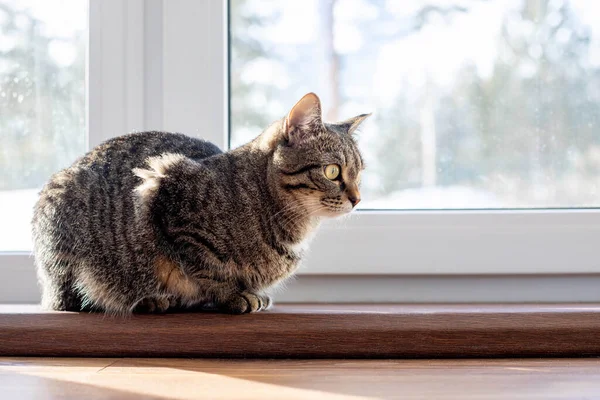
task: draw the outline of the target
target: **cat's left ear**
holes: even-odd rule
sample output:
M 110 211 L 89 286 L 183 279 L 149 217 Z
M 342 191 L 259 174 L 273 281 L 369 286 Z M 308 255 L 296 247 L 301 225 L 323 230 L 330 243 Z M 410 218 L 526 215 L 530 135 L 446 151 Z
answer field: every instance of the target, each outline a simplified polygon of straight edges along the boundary
M 297 102 L 286 117 L 284 127 L 286 139 L 290 145 L 294 145 L 306 140 L 322 131 L 323 127 L 321 105 L 319 97 L 313 93 L 308 93 Z
M 373 114 L 369 113 L 367 114 L 363 114 L 346 120 L 341 122 L 336 123 L 336 125 L 340 126 L 345 131 L 349 134 L 352 134 L 359 126 L 365 119 L 372 115 Z

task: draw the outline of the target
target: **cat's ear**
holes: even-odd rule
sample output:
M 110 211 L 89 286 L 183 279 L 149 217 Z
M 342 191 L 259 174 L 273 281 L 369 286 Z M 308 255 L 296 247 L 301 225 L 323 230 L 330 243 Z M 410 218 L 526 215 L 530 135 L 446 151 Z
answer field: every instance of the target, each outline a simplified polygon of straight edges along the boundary
M 299 100 L 290 111 L 285 120 L 284 131 L 285 137 L 289 144 L 294 145 L 300 143 L 317 134 L 323 130 L 321 103 L 317 95 L 313 93 L 308 93 Z
M 371 113 L 367 113 L 369 114 L 364 114 L 336 123 L 336 125 L 341 126 L 343 130 L 349 134 L 352 134 L 359 126 L 365 119 L 372 115 Z

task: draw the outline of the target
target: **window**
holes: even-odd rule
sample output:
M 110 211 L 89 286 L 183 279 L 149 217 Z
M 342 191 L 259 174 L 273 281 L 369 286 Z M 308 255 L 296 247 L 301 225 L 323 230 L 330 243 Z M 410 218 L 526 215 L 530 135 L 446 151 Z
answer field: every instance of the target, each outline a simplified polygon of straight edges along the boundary
M 513 0 L 471 1 L 299 0 L 283 1 L 231 0 L 231 132 L 233 145 L 244 143 L 270 122 L 279 117 L 304 93 L 315 90 L 322 98 L 328 120 L 336 120 L 371 111 L 376 112 L 361 131 L 360 142 L 368 167 L 363 176 L 363 209 L 495 209 L 599 207 L 600 201 L 600 32 L 598 28 L 600 5 L 590 1 Z
M 365 123 L 358 138 L 368 166 L 363 176 L 363 201 L 354 217 L 340 225 L 328 224 L 315 239 L 308 263 L 312 274 L 400 274 L 427 275 L 558 273 L 599 272 L 598 263 L 591 257 L 594 246 L 589 237 L 597 232 L 599 198 L 600 170 L 600 138 L 597 134 L 600 102 L 597 88 L 600 83 L 600 32 L 595 28 L 600 9 L 594 2 L 541 0 L 487 1 L 402 1 L 366 0 L 288 1 L 230 0 L 230 65 L 231 141 L 235 145 L 245 142 L 274 118 L 280 118 L 301 95 L 312 90 L 321 95 L 328 120 L 335 120 L 374 110 L 374 116 Z
M 361 207 L 351 218 L 324 223 L 314 240 L 298 280 L 301 289 L 287 300 L 412 301 L 599 300 L 600 293 L 592 285 L 600 271 L 596 244 L 600 236 L 598 134 L 600 69 L 598 23 L 600 8 L 589 1 L 523 0 L 500 1 L 252 0 L 191 0 L 73 1 L 73 7 L 57 6 L 57 0 L 33 2 L 0 0 L 0 27 L 7 23 L 3 11 L 10 6 L 29 18 L 52 21 L 53 13 L 43 15 L 43 9 L 60 10 L 60 40 L 46 35 L 36 47 L 52 66 L 56 78 L 46 81 L 57 101 L 49 102 L 42 92 L 20 92 L 0 109 L 1 137 L 32 144 L 19 165 L 0 169 L 0 273 L 0 302 L 36 301 L 38 296 L 28 234 L 32 194 L 19 199 L 17 189 L 36 191 L 49 175 L 103 140 L 135 130 L 163 129 L 200 136 L 224 147 L 238 145 L 258 134 L 270 121 L 282 117 L 299 97 L 310 90 L 319 93 L 329 120 L 375 111 L 360 133 L 360 144 L 367 162 Z M 37 115 L 48 116 L 49 130 L 38 130 Z M 40 60 L 33 62 L 35 76 L 47 76 Z M 0 147 L 0 163 L 18 153 Z M 0 58 L 0 84 L 3 91 L 6 63 Z M 5 56 L 8 42 L 1 38 L 0 57 Z M 39 136 L 12 137 L 21 131 Z M 5 124 L 13 124 L 20 129 L 5 130 Z
M 2 224 L 0 231 L 0 251 L 31 251 L 30 223 L 32 210 L 38 191 L 53 172 L 65 167 L 86 149 L 85 88 L 87 6 L 85 1 L 71 0 L 62 2 L 60 8 L 50 1 L 20 0 L 0 0 L 0 111 L 0 129 L 2 133 L 0 155 L 0 218 Z

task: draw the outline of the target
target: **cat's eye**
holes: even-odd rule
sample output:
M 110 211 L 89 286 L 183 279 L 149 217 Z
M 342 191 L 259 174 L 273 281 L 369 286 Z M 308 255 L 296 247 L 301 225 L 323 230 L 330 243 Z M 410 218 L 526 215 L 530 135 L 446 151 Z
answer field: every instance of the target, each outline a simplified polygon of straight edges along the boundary
M 334 180 L 338 178 L 340 174 L 340 166 L 336 164 L 330 164 L 324 167 L 324 175 L 330 180 Z

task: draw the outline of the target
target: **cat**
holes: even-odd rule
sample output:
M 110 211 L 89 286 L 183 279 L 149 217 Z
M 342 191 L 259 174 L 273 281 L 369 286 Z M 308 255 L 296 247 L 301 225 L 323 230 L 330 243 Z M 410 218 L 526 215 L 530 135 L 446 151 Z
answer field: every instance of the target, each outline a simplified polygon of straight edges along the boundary
M 348 214 L 360 200 L 360 174 L 365 166 L 353 135 L 368 113 L 337 123 L 323 123 L 320 99 L 310 92 L 296 103 L 286 117 L 275 122 L 251 142 L 225 153 L 212 143 L 180 134 L 155 131 L 132 133 L 111 139 L 96 147 L 65 169 L 53 175 L 40 193 L 32 222 L 35 261 L 44 309 L 75 311 L 89 310 L 117 314 L 136 312 L 162 312 L 173 309 L 212 305 L 217 311 L 238 314 L 270 309 L 272 302 L 268 290 L 291 277 L 301 261 L 306 243 L 323 218 Z

